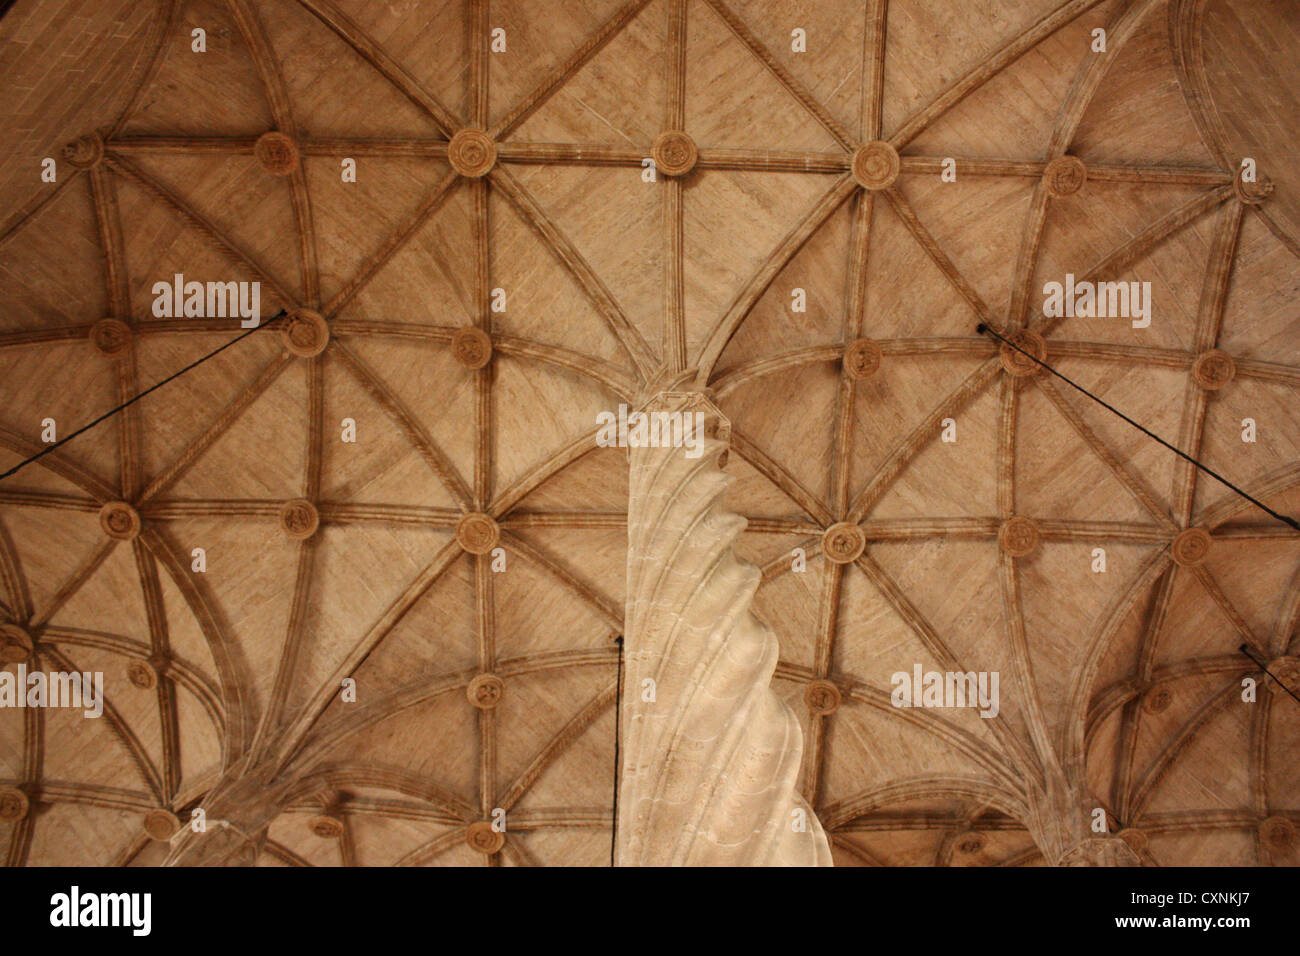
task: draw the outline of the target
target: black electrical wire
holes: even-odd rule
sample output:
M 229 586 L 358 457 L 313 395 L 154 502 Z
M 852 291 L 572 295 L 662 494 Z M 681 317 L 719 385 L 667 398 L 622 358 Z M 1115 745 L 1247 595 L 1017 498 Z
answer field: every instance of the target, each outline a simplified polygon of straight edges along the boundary
M 980 323 L 975 330 L 982 334 L 987 332 L 1004 344 L 1023 354 L 1048 371 L 1162 445 L 1172 451 L 1262 510 L 1295 530 L 1300 531 L 1300 522 L 1274 510 L 1188 454 L 1179 449 L 1059 372 L 1052 367 L 1005 337 L 984 323 Z
M 1285 684 L 1275 675 L 1268 670 L 1266 665 L 1262 662 L 1252 653 L 1247 645 L 1243 643 L 1238 649 L 1253 661 L 1267 676 L 1271 678 L 1300 704 L 1300 697 Z
M 276 315 L 222 345 L 134 396 L 63 438 L 50 444 L 37 454 L 32 456 L 0 475 L 0 480 L 7 478 L 29 464 L 38 460 L 74 438 L 82 434 L 125 409 L 154 391 L 207 361 L 226 349 L 279 320 L 288 313 L 282 308 Z

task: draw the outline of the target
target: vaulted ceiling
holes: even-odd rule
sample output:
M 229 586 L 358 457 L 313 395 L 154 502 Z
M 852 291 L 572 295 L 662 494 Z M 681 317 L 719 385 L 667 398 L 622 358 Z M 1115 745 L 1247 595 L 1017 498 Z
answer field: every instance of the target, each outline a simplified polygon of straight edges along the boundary
M 1029 864 L 1043 862 L 1026 822 L 1046 755 L 1060 761 L 1147 864 L 1295 864 L 1300 805 L 1300 706 L 1260 665 L 1296 684 L 1300 535 L 975 329 L 979 321 L 1041 348 L 1047 363 L 1283 513 L 1300 515 L 1300 185 L 1293 157 L 1300 120 L 1300 9 L 1285 0 L 580 0 L 150 0 L 17 0 L 0 31 L 0 471 L 40 451 L 45 418 L 65 434 L 241 334 L 235 319 L 155 316 L 152 287 L 159 280 L 260 281 L 263 315 L 294 311 L 0 483 L 0 618 L 29 668 L 104 672 L 108 704 L 99 721 L 59 709 L 0 709 L 0 850 L 9 864 L 159 864 L 178 819 L 243 780 L 270 825 L 257 864 L 607 865 L 610 857 L 617 665 L 625 585 L 627 454 L 595 444 L 596 415 L 690 377 L 707 386 L 732 425 L 729 506 L 750 519 L 739 549 L 764 572 L 754 609 L 781 641 L 776 686 L 804 723 L 804 790 L 831 837 L 837 864 Z M 890 677 L 914 667 L 1000 672 L 1000 716 L 891 706 Z M 1151 282 L 1152 320 L 1044 317 L 1040 290 L 1066 277 Z M 824 530 L 843 521 L 861 526 L 866 550 L 845 564 L 824 557 Z M 504 570 L 463 517 L 473 513 L 504 550 Z M 504 843 L 475 825 L 506 810 Z M 1240 181 L 1241 158 L 1255 159 L 1261 182 Z M 57 182 L 41 182 L 42 158 L 56 159 Z

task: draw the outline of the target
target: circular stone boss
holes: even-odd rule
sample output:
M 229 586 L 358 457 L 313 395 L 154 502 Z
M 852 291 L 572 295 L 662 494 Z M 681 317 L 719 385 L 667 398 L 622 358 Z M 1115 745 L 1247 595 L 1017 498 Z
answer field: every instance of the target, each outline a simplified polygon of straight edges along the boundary
M 489 855 L 499 852 L 505 844 L 505 835 L 494 828 L 491 822 L 485 821 L 476 821 L 467 828 L 465 840 L 468 846 L 478 852 Z
M 130 327 L 123 322 L 113 318 L 102 318 L 91 327 L 89 338 L 93 346 L 103 355 L 113 357 L 121 354 L 131 347 L 132 333 Z
M 477 370 L 486 366 L 492 357 L 493 349 L 491 337 L 484 331 L 476 327 L 462 327 L 455 332 L 451 341 L 451 349 L 456 361 L 466 369 Z
M 134 539 L 141 531 L 141 520 L 137 511 L 125 501 L 109 501 L 102 506 L 99 513 L 99 519 L 102 530 L 110 537 L 120 540 L 128 541 Z
M 14 787 L 0 787 L 0 821 L 14 822 L 23 819 L 30 810 L 30 803 L 28 798 L 22 790 Z
M 1192 527 L 1182 531 L 1173 540 L 1171 546 L 1171 555 L 1174 562 L 1181 567 L 1194 567 L 1204 562 L 1208 556 L 1212 543 L 1212 538 L 1204 528 Z
M 321 839 L 328 840 L 341 838 L 344 832 L 344 825 L 342 819 L 335 814 L 326 812 L 312 817 L 308 823 L 308 827 L 315 836 Z
M 857 149 L 852 158 L 851 171 L 855 180 L 861 187 L 873 191 L 886 189 L 895 183 L 901 169 L 901 160 L 895 148 L 888 141 L 876 140 L 867 143 Z
M 282 340 L 287 350 L 294 355 L 301 358 L 310 358 L 321 354 L 329 344 L 329 324 L 320 313 L 306 308 L 296 308 L 288 313 L 287 320 L 280 328 Z
M 1274 816 L 1266 819 L 1259 825 L 1259 836 L 1266 846 L 1276 850 L 1284 850 L 1289 848 L 1295 843 L 1295 826 L 1287 818 L 1280 816 Z
M 448 145 L 448 160 L 454 171 L 460 175 L 469 178 L 480 178 L 488 174 L 496 163 L 497 157 L 496 144 L 484 130 L 476 128 L 464 128 L 454 134 Z
M 1016 347 L 1003 343 L 1000 348 L 1000 359 L 1003 369 L 1014 377 L 1021 378 L 1038 374 L 1042 368 L 1039 362 L 1046 362 L 1046 344 L 1041 334 L 1032 329 L 1020 329 L 1005 337 Z
M 1258 172 L 1255 179 L 1249 182 L 1244 179 L 1245 168 L 1239 167 L 1233 183 L 1234 193 L 1239 201 L 1248 205 L 1258 205 L 1264 202 L 1274 191 L 1274 185 L 1269 178 Z
M 504 685 L 501 679 L 492 674 L 484 673 L 476 676 L 467 686 L 466 690 L 467 696 L 472 705 L 481 710 L 487 710 L 495 708 L 500 702 L 504 695 Z
M 872 377 L 879 369 L 882 358 L 882 350 L 878 343 L 869 339 L 858 339 L 846 347 L 842 362 L 842 367 L 851 379 L 860 381 Z
M 145 831 L 151 839 L 160 842 L 169 841 L 174 834 L 180 829 L 181 824 L 179 818 L 172 812 L 164 808 L 155 808 L 146 813 L 143 824 Z
M 157 684 L 157 673 L 151 664 L 143 660 L 133 659 L 128 663 L 126 671 L 129 682 L 137 688 L 144 690 L 153 689 Z
M 34 646 L 32 638 L 22 626 L 14 623 L 0 624 L 0 666 L 9 663 L 20 663 L 26 661 L 31 656 Z
M 88 134 L 81 136 L 64 146 L 62 152 L 65 160 L 76 169 L 89 169 L 99 164 L 103 159 L 105 152 L 103 137 L 96 131 Z
M 319 512 L 313 503 L 305 498 L 287 500 L 281 507 L 279 517 L 281 530 L 292 539 L 305 540 L 312 537 L 319 528 Z
M 859 525 L 849 522 L 840 522 L 830 526 L 824 533 L 822 542 L 823 552 L 827 559 L 837 564 L 847 564 L 856 560 L 864 551 L 866 542 L 865 534 Z
M 806 688 L 804 694 L 804 700 L 810 712 L 817 715 L 826 716 L 835 712 L 841 704 L 841 694 L 837 686 L 829 681 L 823 680 L 817 680 L 810 683 Z
M 499 526 L 489 515 L 482 513 L 471 513 L 463 516 L 458 523 L 456 534 L 457 541 L 465 552 L 477 555 L 487 554 L 496 546 L 500 538 Z
M 1172 689 L 1166 685 L 1158 685 L 1146 691 L 1142 699 L 1142 706 L 1148 713 L 1155 714 L 1161 713 L 1168 709 L 1173 702 L 1174 697 Z
M 261 166 L 269 173 L 276 176 L 288 175 L 296 170 L 299 164 L 299 153 L 295 141 L 287 135 L 278 131 L 269 131 L 259 136 L 254 146 L 254 156 Z
M 987 842 L 984 834 L 977 831 L 966 831 L 954 837 L 954 850 L 965 856 L 973 856 L 983 851 Z
M 660 134 L 652 146 L 652 157 L 658 170 L 669 176 L 683 176 L 694 168 L 699 156 L 694 142 L 687 133 L 676 130 L 669 130 Z
M 1063 155 L 1050 161 L 1044 171 L 1044 181 L 1049 194 L 1058 198 L 1068 196 L 1078 192 L 1086 184 L 1087 174 L 1086 165 L 1077 156 Z
M 998 535 L 999 544 L 1003 552 L 1015 558 L 1027 557 L 1039 546 L 1040 534 L 1037 525 L 1033 520 L 1023 516 L 1012 516 L 1001 524 Z
M 1192 370 L 1193 378 L 1202 388 L 1212 391 L 1223 388 L 1234 379 L 1236 372 L 1235 362 L 1230 354 L 1218 349 L 1210 349 L 1196 357 Z

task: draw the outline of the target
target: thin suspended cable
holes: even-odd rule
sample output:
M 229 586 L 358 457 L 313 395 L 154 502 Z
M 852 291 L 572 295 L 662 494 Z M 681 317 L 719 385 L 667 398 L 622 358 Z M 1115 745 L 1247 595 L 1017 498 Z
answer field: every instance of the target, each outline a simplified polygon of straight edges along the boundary
M 616 722 L 614 756 L 613 791 L 613 815 L 610 854 L 610 867 L 616 866 L 615 858 L 618 821 L 618 800 L 621 765 L 621 717 L 624 663 L 623 649 L 625 640 L 620 634 L 615 640 L 618 647 L 618 658 L 616 696 Z
M 207 361 L 228 348 L 277 321 L 288 313 L 282 308 L 275 316 L 229 341 L 139 393 L 68 435 L 50 444 L 37 454 L 32 456 L 0 475 L 0 480 L 6 479 L 27 465 L 36 461 L 127 408 L 154 391 Z
M 1266 665 L 1257 658 L 1251 652 L 1247 644 L 1242 643 L 1239 648 L 1240 651 L 1251 659 L 1267 676 L 1271 678 L 1300 704 L 1300 697 L 1293 691 L 1275 675 L 1268 670 Z
M 1190 455 L 1179 449 L 1064 375 L 1026 350 L 1020 347 L 983 322 L 977 325 L 977 332 L 990 334 L 1006 345 L 1026 356 L 1048 371 L 1162 445 L 1210 476 L 1262 510 L 1295 530 L 1300 531 L 1300 522 L 1271 508 Z

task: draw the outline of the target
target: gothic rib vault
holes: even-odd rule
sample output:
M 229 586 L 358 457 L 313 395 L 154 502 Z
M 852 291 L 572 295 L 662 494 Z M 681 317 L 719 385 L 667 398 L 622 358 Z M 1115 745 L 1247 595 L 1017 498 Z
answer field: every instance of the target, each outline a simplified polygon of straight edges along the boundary
M 706 388 L 731 425 L 725 507 L 750 519 L 735 550 L 762 571 L 752 610 L 780 645 L 773 682 L 804 736 L 798 788 L 828 836 L 836 864 L 1296 863 L 1299 706 L 1238 649 L 1294 676 L 1300 596 L 1300 537 L 974 331 L 983 320 L 1285 513 L 1300 514 L 1300 187 L 1294 171 L 1300 14 L 1283 0 L 875 0 L 862 4 L 768 0 L 474 0 L 377 5 L 353 0 L 160 0 L 150 3 L 18 1 L 0 23 L 0 469 L 38 451 L 43 418 L 68 431 L 239 333 L 232 319 L 155 317 L 150 289 L 157 280 L 261 281 L 263 314 L 293 313 L 0 485 L 0 607 L 7 652 L 45 670 L 103 670 L 109 704 L 98 722 L 53 709 L 0 709 L 0 851 L 8 864 L 609 864 L 617 659 L 627 594 L 629 455 L 594 443 L 596 413 L 686 387 Z M 1153 322 L 1042 316 L 1038 291 L 1065 276 L 1152 282 Z M 923 669 L 999 671 L 1000 716 L 890 705 L 890 674 Z M 205 836 L 167 838 L 196 805 L 216 821 Z M 1122 841 L 1092 841 L 1086 814 L 1099 806 Z M 1253 186 L 1235 175 L 1248 155 L 1269 180 Z M 1241 702 L 1241 679 L 1261 679 L 1258 702 Z M 57 158 L 57 183 L 39 182 L 45 156 Z M 356 679 L 357 703 L 338 699 L 343 677 Z M 356 421 L 357 443 L 340 442 L 342 419 Z M 505 836 L 484 823 L 504 808 Z

